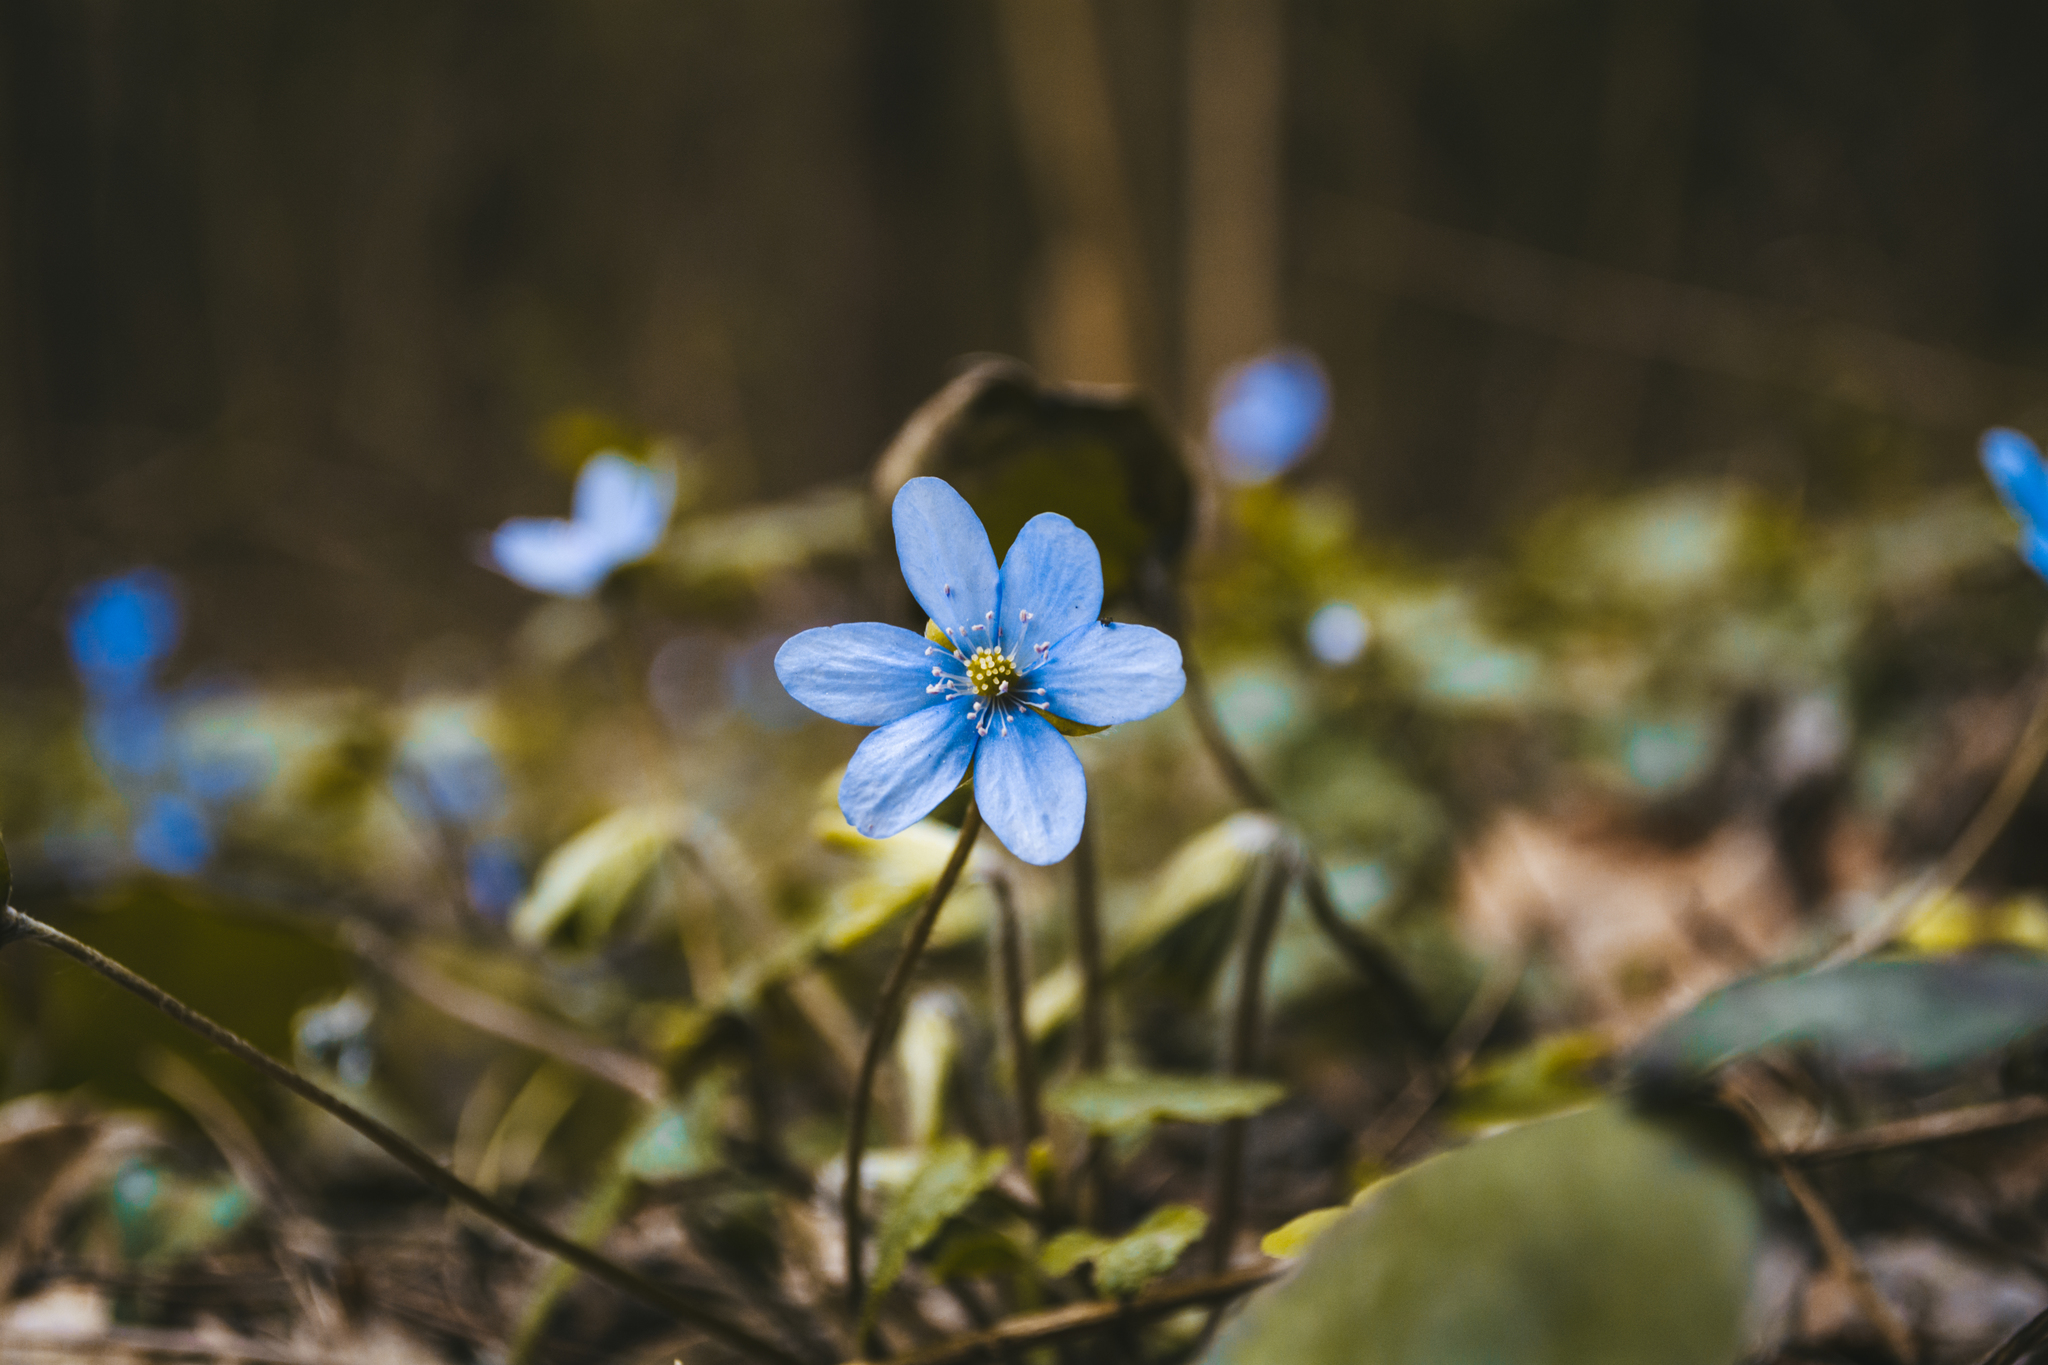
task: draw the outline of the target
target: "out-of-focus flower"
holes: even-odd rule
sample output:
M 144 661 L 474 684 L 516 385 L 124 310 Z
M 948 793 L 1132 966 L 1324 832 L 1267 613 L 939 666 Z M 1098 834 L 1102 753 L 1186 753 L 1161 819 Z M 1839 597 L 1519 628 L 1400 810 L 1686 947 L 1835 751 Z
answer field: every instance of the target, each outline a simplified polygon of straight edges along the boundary
M 857 749 L 839 791 L 840 808 L 853 828 L 872 839 L 893 836 L 929 814 L 972 770 L 977 802 L 991 830 L 1017 857 L 1040 866 L 1063 859 L 1079 841 L 1087 790 L 1080 761 L 1054 722 L 1099 728 L 1149 716 L 1176 701 L 1185 685 L 1178 644 L 1158 630 L 1099 621 L 1103 592 L 1100 558 L 1091 539 L 1064 516 L 1044 512 L 1025 525 L 999 567 L 980 519 L 961 496 L 942 480 L 926 477 L 909 480 L 895 496 L 892 521 L 906 584 L 931 619 L 924 636 L 878 622 L 809 629 L 784 643 L 775 660 L 776 674 L 793 697 L 816 712 L 843 723 L 879 726 Z
M 494 919 L 503 917 L 525 892 L 527 881 L 518 846 L 508 839 L 491 839 L 479 843 L 471 848 L 465 861 L 465 888 L 471 903 L 481 914 Z
M 1320 362 L 1303 350 L 1280 350 L 1249 360 L 1226 371 L 1213 388 L 1209 435 L 1224 477 L 1235 484 L 1263 483 L 1288 469 L 1311 451 L 1326 430 L 1330 409 L 1330 388 Z
M 1337 601 L 1325 604 L 1312 615 L 1307 625 L 1306 634 L 1310 650 L 1319 661 L 1332 666 L 1346 666 L 1361 656 L 1370 640 L 1371 630 L 1369 621 L 1356 606 L 1348 602 Z
M 1980 459 L 1997 494 L 2021 525 L 2019 550 L 2024 560 L 2038 574 L 2048 579 L 2048 471 L 2034 442 L 2018 431 L 2006 427 L 1987 429 L 1980 442 Z
M 197 802 L 177 793 L 159 793 L 146 799 L 132 834 L 132 846 L 138 860 L 151 870 L 174 876 L 190 876 L 201 870 L 213 854 L 213 834 L 207 813 Z
M 513 518 L 502 524 L 489 540 L 489 565 L 527 588 L 560 596 L 585 597 L 594 592 L 615 569 L 646 556 L 661 543 L 676 501 L 677 479 L 673 467 L 645 465 L 615 451 L 604 451 L 586 461 L 578 475 L 571 518 Z
M 160 570 L 145 568 L 88 583 L 74 598 L 66 622 L 66 642 L 74 665 L 89 693 L 99 696 L 127 694 L 147 689 L 155 669 L 176 645 L 182 623 L 180 602 L 171 578 Z

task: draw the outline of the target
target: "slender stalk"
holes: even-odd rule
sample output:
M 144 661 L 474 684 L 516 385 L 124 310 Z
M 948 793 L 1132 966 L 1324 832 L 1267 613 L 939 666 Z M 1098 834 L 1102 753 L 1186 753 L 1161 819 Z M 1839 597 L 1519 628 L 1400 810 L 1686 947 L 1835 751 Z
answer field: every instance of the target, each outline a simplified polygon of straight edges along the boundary
M 897 1358 L 886 1365 L 958 1365 L 961 1361 L 1014 1359 L 1027 1349 L 1090 1333 L 1130 1325 L 1187 1308 L 1226 1303 L 1264 1285 L 1284 1273 L 1286 1266 L 1270 1264 L 1243 1268 L 1223 1274 L 1156 1285 L 1128 1300 L 1093 1301 L 1009 1318 L 988 1330 L 968 1333 Z
M 1305 855 L 1299 875 L 1315 923 L 1352 966 L 1370 982 L 1412 1045 L 1432 1047 L 1436 1039 L 1420 996 L 1397 961 L 1351 925 L 1338 913 L 1319 859 Z M 1185 639 L 1185 631 L 1176 631 L 1182 642 L 1183 668 L 1187 682 L 1184 698 L 1201 739 L 1229 786 L 1243 804 L 1257 810 L 1280 813 L 1275 797 L 1257 778 L 1224 731 L 1204 674 Z
M 13 908 L 6 906 L 0 920 L 0 945 L 18 938 L 30 939 L 70 957 L 251 1066 L 287 1090 L 356 1130 L 434 1189 L 488 1219 L 529 1244 L 673 1318 L 728 1343 L 749 1356 L 778 1365 L 803 1365 L 800 1358 L 703 1306 L 559 1234 L 532 1217 L 465 1182 L 399 1133 L 326 1091 L 137 974 L 85 944 Z
M 1256 1069 L 1263 1018 L 1263 987 L 1270 953 L 1285 902 L 1298 868 L 1292 851 L 1283 847 L 1268 855 L 1247 896 L 1251 908 L 1239 970 L 1238 993 L 1223 1068 L 1231 1076 L 1248 1076 Z M 1213 1187 L 1210 1268 L 1219 1273 L 1227 1268 L 1241 1217 L 1242 1187 L 1248 1120 L 1240 1118 L 1226 1122 L 1220 1131 Z
M 2048 1121 L 2048 1097 L 2024 1096 L 2010 1100 L 1991 1102 L 1872 1126 L 1788 1148 L 1784 1154 L 1790 1159 L 1804 1164 L 1914 1146 L 1955 1140 L 2003 1129 Z
M 1099 1073 L 1107 1064 L 1107 991 L 1100 909 L 1100 880 L 1093 815 L 1086 820 L 1073 858 L 1075 951 L 1082 982 L 1079 1033 L 1080 1070 L 1085 1074 Z M 1107 1135 L 1089 1133 L 1083 1161 L 1083 1196 L 1079 1199 L 1082 1223 L 1090 1227 L 1101 1227 L 1108 1216 L 1111 1189 Z
M 2023 1325 L 1981 1361 L 1979 1365 L 2022 1365 L 2038 1358 L 2037 1352 L 2048 1344 L 2048 1311 L 2044 1311 Z
M 1243 804 L 1257 810 L 1277 810 L 1277 802 L 1271 793 L 1252 772 L 1224 731 L 1204 672 L 1183 639 L 1183 669 L 1186 680 L 1184 696 L 1201 738 L 1228 785 Z
M 1019 1167 L 1028 1174 L 1028 1150 L 1045 1132 L 1037 1065 L 1025 1017 L 1026 972 L 1022 936 L 1011 883 L 1006 876 L 996 875 L 987 880 L 997 906 L 998 922 L 994 936 L 995 974 L 1003 1031 L 1010 1056 L 1017 1094 Z
M 2034 706 L 2002 774 L 1981 807 L 1935 867 L 1891 897 L 1869 923 L 1826 960 L 1828 966 L 1867 955 L 1889 944 L 1914 909 L 1955 889 L 1973 870 L 2015 813 L 2048 759 L 2048 672 L 2039 679 Z
M 859 1322 L 864 1305 L 865 1285 L 862 1261 L 861 1168 L 878 1067 L 900 1018 L 913 970 L 924 949 L 940 911 L 959 878 L 983 824 L 976 805 L 970 800 L 952 853 L 905 936 L 901 950 L 883 985 L 865 1046 L 851 1102 L 841 1205 L 844 1229 L 849 1315 Z
M 1418 1068 L 1395 1100 L 1360 1137 L 1356 1147 L 1359 1160 L 1379 1163 L 1390 1157 L 1452 1084 L 1463 1074 L 1515 993 L 1524 975 L 1528 958 L 1525 951 L 1517 950 L 1498 961 L 1483 979 L 1454 1028 L 1437 1062 Z

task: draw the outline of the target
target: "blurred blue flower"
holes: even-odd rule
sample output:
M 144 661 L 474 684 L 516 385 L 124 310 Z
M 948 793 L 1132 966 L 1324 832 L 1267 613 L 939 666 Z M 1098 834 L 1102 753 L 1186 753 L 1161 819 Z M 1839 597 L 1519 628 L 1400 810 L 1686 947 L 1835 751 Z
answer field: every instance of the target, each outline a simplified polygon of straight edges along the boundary
M 172 754 L 171 719 L 163 700 L 149 691 L 103 697 L 89 704 L 85 722 L 88 747 L 95 760 L 110 776 L 135 778 L 155 776 L 165 770 Z
M 616 452 L 599 452 L 584 463 L 576 482 L 572 518 L 514 518 L 503 523 L 489 540 L 490 564 L 509 578 L 533 590 L 568 597 L 588 597 L 618 567 L 646 556 L 662 541 L 678 494 L 674 469 L 645 465 Z
M 2048 578 L 2048 471 L 2034 442 L 2018 431 L 2006 427 L 1987 429 L 1980 442 L 1980 459 L 1997 494 L 2021 526 L 2019 550 L 2026 563 L 2044 578 Z
M 978 807 L 991 830 L 1019 859 L 1044 866 L 1066 857 L 1080 837 L 1086 802 L 1085 777 L 1078 757 L 1052 720 L 1104 727 L 1149 716 L 1176 701 L 1185 686 L 1179 646 L 1159 630 L 1099 621 L 1104 585 L 1093 540 L 1064 516 L 1045 512 L 1025 524 L 999 568 L 983 525 L 963 498 L 942 480 L 926 477 L 906 482 L 894 500 L 893 521 L 901 569 L 912 593 L 931 619 L 925 636 L 878 622 L 809 629 L 785 642 L 774 661 L 777 675 L 793 698 L 832 720 L 879 727 L 859 745 L 839 790 L 840 808 L 853 828 L 872 838 L 889 838 L 926 816 L 972 772 Z
M 130 840 L 137 859 L 148 869 L 172 876 L 190 876 L 202 870 L 214 851 L 211 822 L 202 805 L 181 794 L 161 793 L 146 799 Z
M 478 912 L 490 918 L 502 918 L 526 891 L 526 875 L 518 846 L 510 840 L 494 839 L 479 843 L 470 850 L 466 860 L 465 885 L 469 899 Z
M 1320 362 L 1303 350 L 1280 350 L 1258 357 L 1225 371 L 1213 389 L 1209 434 L 1225 478 L 1233 483 L 1254 484 L 1269 480 L 1293 466 L 1315 446 L 1326 428 L 1330 410 L 1330 389 Z
M 1354 662 L 1364 651 L 1370 639 L 1370 622 L 1356 606 L 1348 602 L 1337 601 L 1325 604 L 1312 615 L 1307 625 L 1306 636 L 1311 651 L 1319 661 L 1332 666 L 1343 666 Z
M 66 621 L 66 642 L 75 667 L 88 691 L 98 695 L 129 694 L 147 688 L 156 667 L 176 645 L 182 622 L 180 603 L 173 581 L 160 570 L 145 568 L 89 583 L 74 597 Z

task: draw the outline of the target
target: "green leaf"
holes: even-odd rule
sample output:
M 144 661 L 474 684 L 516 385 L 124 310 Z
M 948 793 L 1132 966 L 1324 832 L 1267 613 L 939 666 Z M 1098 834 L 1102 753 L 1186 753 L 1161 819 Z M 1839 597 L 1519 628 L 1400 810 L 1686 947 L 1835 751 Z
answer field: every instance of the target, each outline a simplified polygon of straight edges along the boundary
M 1467 1130 L 1526 1120 L 1588 1104 L 1602 1093 L 1591 1072 L 1611 1054 L 1611 1043 L 1603 1034 L 1592 1031 L 1575 1031 L 1551 1035 L 1469 1069 L 1453 1086 L 1452 1121 Z
M 1283 1086 L 1267 1080 L 1199 1075 L 1177 1075 L 1124 1071 L 1072 1078 L 1050 1089 L 1044 1097 L 1047 1107 L 1085 1123 L 1093 1132 L 1116 1133 L 1164 1120 L 1210 1123 L 1249 1117 L 1277 1103 L 1286 1094 Z
M 512 934 L 523 943 L 538 944 L 570 935 L 587 946 L 601 941 L 675 836 L 675 815 L 668 807 L 634 806 L 613 812 L 564 843 L 545 861 L 530 892 L 512 914 Z
M 1000 1174 L 1008 1162 L 1007 1154 L 999 1150 L 983 1151 L 964 1139 L 951 1139 L 933 1148 L 900 1196 L 892 1204 L 879 1232 L 876 1264 L 863 1314 L 863 1330 L 872 1321 L 882 1295 L 899 1279 L 911 1253 L 933 1239 L 948 1220 L 965 1210 Z
M 1758 1237 L 1759 1207 L 1745 1177 L 1676 1128 L 1609 1103 L 1518 1127 L 1426 1161 L 1377 1185 L 1322 1233 L 1290 1276 L 1251 1297 L 1203 1359 L 1211 1365 L 1616 1365 L 1732 1365 L 1741 1351 L 1741 1325 Z
M 1926 1070 L 1953 1065 L 2010 1045 L 2048 1024 L 2048 957 L 1992 950 L 1939 957 L 1864 960 L 1795 975 L 1742 981 L 1710 996 L 1654 1034 L 1635 1052 L 1630 1069 L 1640 1078 L 1681 1080 L 1696 1078 L 1732 1060 L 1767 1049 L 1797 1046 L 1815 1047 L 1843 1066 L 1877 1071 Z
M 1104 1293 L 1116 1297 L 1128 1297 L 1172 1268 L 1187 1248 L 1199 1240 L 1208 1227 L 1208 1215 L 1197 1207 L 1171 1203 L 1156 1210 L 1132 1231 L 1113 1240 L 1078 1228 L 1058 1235 L 1040 1252 L 1040 1265 L 1049 1275 L 1063 1276 L 1084 1262 L 1094 1262 L 1096 1286 Z

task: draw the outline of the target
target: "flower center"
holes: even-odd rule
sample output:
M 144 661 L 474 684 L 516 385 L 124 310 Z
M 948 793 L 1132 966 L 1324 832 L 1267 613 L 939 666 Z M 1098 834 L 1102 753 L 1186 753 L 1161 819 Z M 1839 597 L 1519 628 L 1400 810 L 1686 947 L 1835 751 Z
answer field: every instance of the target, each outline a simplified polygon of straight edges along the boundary
M 977 694 L 986 698 L 996 696 L 1006 691 L 1008 685 L 1016 680 L 1019 675 L 1015 665 L 1008 655 L 996 648 L 983 646 L 965 660 L 968 680 Z

